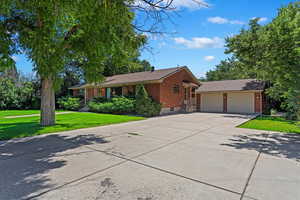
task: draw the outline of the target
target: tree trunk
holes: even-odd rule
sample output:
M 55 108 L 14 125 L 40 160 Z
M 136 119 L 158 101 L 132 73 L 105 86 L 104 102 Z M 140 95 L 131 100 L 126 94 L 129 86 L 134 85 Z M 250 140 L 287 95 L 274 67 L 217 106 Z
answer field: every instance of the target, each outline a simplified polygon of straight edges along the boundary
M 42 86 L 41 91 L 41 112 L 40 125 L 43 126 L 48 126 L 55 125 L 55 94 L 54 90 L 53 81 L 50 77 L 45 77 L 47 78 L 42 78 L 41 82 Z

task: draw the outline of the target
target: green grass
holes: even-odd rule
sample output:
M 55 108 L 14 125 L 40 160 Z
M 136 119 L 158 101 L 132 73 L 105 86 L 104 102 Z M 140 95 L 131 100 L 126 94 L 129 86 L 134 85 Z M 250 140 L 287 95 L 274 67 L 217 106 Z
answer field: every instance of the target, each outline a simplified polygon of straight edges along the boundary
M 19 118 L 13 118 L 7 119 L 3 117 L 10 116 L 38 114 L 40 110 L 30 110 L 18 111 L 12 110 L 14 111 L 0 111 L 0 140 L 6 140 L 8 139 L 25 137 L 39 135 L 49 133 L 78 129 L 83 128 L 100 126 L 125 122 L 145 119 L 142 117 L 129 116 L 121 115 L 101 114 L 91 113 L 81 113 L 77 112 L 66 114 L 56 115 L 56 126 L 43 127 L 39 125 L 39 116 Z
M 247 122 L 239 126 L 241 128 L 245 128 L 261 130 L 274 131 L 278 132 L 295 133 L 300 133 L 300 122 L 298 121 L 287 120 L 282 117 L 281 117 L 261 116 Z

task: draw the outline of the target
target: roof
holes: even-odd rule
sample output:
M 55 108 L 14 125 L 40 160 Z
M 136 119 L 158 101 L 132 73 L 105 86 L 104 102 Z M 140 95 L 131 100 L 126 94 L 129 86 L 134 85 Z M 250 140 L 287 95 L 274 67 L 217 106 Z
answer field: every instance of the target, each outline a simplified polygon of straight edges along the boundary
M 200 87 L 195 91 L 198 92 L 208 92 L 227 91 L 238 91 L 257 90 L 264 90 L 265 86 L 265 84 L 263 81 L 259 81 L 255 79 L 241 79 L 237 80 L 229 80 L 217 81 L 201 82 L 201 83 Z
M 79 84 L 69 87 L 69 89 L 76 89 L 81 87 L 85 85 L 84 83 L 80 84 Z
M 159 81 L 183 69 L 187 70 L 195 80 L 196 81 L 198 82 L 197 78 L 193 75 L 187 67 L 176 67 L 174 68 L 170 68 L 151 71 L 147 71 L 141 72 L 132 73 L 116 75 L 110 77 L 106 77 L 105 81 L 101 82 L 99 86 L 104 87 L 109 87 L 118 86 L 126 84 L 130 84 L 149 83 Z M 95 85 L 93 84 L 86 84 L 78 87 L 74 86 L 69 89 L 77 89 L 86 87 Z

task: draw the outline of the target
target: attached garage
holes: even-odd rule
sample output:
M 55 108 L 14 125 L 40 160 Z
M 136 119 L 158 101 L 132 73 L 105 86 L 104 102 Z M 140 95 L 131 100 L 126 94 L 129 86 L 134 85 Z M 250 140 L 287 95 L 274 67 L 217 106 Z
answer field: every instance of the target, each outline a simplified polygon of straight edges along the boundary
M 254 92 L 228 92 L 227 95 L 227 112 L 230 113 L 255 113 L 254 106 Z
M 196 91 L 198 102 L 197 100 L 197 104 L 198 111 L 205 112 L 214 112 L 237 113 L 261 113 L 265 104 L 264 91 L 265 84 L 263 82 L 252 79 L 243 79 L 241 80 L 233 80 L 219 81 L 203 82 L 200 86 Z
M 201 96 L 201 101 L 200 110 L 204 112 L 223 112 L 223 97 L 222 93 L 218 92 L 219 93 L 203 93 Z

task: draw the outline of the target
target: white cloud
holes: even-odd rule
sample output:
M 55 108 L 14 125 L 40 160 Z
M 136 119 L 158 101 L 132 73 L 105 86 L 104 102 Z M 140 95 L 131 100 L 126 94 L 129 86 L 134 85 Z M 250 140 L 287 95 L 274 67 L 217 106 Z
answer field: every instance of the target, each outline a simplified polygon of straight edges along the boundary
M 18 61 L 18 57 L 17 56 L 13 56 L 11 57 L 16 63 Z
M 195 9 L 206 8 L 210 6 L 210 4 L 205 1 L 207 0 L 173 0 L 173 1 L 170 7 L 173 8 L 179 9 L 184 8 Z M 148 4 L 141 0 L 135 0 L 133 4 L 133 5 L 137 6 L 141 6 L 146 8 L 150 8 Z M 170 1 L 171 0 L 161 0 L 162 1 L 158 4 L 161 6 L 167 5 Z M 155 0 L 154 3 L 156 3 L 160 1 L 160 0 Z
M 211 17 L 207 19 L 209 22 L 217 24 L 237 24 L 241 25 L 245 24 L 244 22 L 237 20 L 231 20 L 217 16 L 215 17 Z
M 228 19 L 220 17 L 211 17 L 207 19 L 209 22 L 219 24 L 224 24 L 228 23 Z
M 205 56 L 204 59 L 206 61 L 212 61 L 216 58 L 213 56 Z
M 195 37 L 190 40 L 186 39 L 182 37 L 175 37 L 174 40 L 176 44 L 180 44 L 185 46 L 188 48 L 220 48 L 224 47 L 224 41 L 222 38 L 216 37 L 211 38 L 203 37 Z
M 267 21 L 269 19 L 266 17 L 255 17 L 251 18 L 252 20 L 258 18 L 259 18 L 258 23 L 262 23 Z
M 209 7 L 209 4 L 204 0 L 196 0 L 198 1 L 190 0 L 174 0 L 172 5 L 176 8 L 184 8 L 197 9 L 202 8 Z

